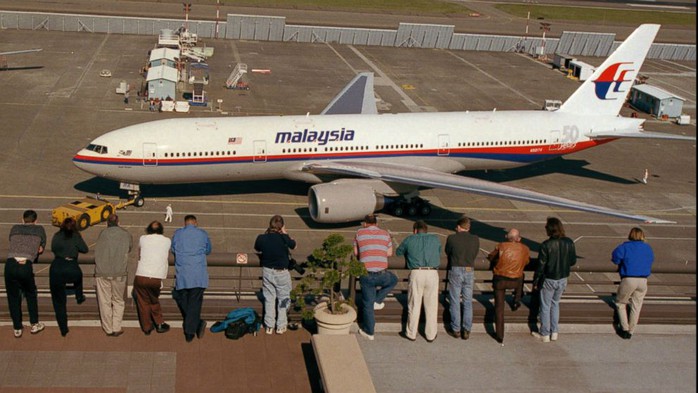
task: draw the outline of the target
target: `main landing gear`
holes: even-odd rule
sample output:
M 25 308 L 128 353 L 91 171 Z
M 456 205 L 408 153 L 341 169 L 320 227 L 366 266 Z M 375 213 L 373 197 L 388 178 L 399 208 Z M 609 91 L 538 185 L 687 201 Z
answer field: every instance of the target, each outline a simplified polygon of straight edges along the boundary
M 145 203 L 144 198 L 141 196 L 139 184 L 123 183 L 120 183 L 120 188 L 123 190 L 127 190 L 129 195 L 128 199 L 131 204 L 137 207 L 142 207 Z
M 409 200 L 401 197 L 390 204 L 387 210 L 395 216 L 400 217 L 407 215 L 408 216 L 426 216 L 430 214 L 432 210 L 432 208 L 429 202 L 419 197 L 414 197 Z

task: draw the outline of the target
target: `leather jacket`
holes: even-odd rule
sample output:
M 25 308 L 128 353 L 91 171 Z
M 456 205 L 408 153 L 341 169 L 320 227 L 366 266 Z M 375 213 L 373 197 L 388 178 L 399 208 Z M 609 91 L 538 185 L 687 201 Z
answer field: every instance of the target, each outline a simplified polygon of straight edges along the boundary
M 570 267 L 576 264 L 576 251 L 574 242 L 568 237 L 550 238 L 542 243 L 539 252 L 539 265 L 534 277 L 534 286 L 539 288 L 542 286 L 544 279 L 558 280 L 569 277 L 570 271 Z
M 528 247 L 518 242 L 504 242 L 498 244 L 494 250 L 486 258 L 495 264 L 493 271 L 494 275 L 512 278 L 518 278 L 522 277 L 524 268 L 530 261 L 530 252 Z

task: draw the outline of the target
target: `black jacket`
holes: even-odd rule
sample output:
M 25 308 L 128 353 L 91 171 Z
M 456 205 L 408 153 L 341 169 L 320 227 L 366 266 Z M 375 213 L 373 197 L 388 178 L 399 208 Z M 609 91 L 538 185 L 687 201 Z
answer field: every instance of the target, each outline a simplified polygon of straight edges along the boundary
M 545 279 L 558 280 L 569 277 L 570 271 L 570 267 L 576 264 L 576 252 L 574 242 L 568 237 L 550 238 L 542 243 L 539 253 L 539 265 L 534 277 L 534 285 L 540 288 Z

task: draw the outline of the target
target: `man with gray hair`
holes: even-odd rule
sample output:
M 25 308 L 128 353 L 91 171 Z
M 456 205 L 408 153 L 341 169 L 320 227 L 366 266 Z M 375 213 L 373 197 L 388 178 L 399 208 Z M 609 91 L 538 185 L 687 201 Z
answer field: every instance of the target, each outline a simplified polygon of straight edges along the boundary
M 102 328 L 108 336 L 116 337 L 123 334 L 122 323 L 125 304 L 124 300 L 127 286 L 127 271 L 128 255 L 132 248 L 132 236 L 124 229 L 119 226 L 119 217 L 115 214 L 111 214 L 107 220 L 107 228 L 100 233 L 95 248 L 95 281 Z
M 512 228 L 506 235 L 507 242 L 499 243 L 491 253 L 486 257 L 494 264 L 493 273 L 493 286 L 495 297 L 495 332 L 497 342 L 503 346 L 504 330 L 504 315 L 505 293 L 507 289 L 514 289 L 514 299 L 512 310 L 515 311 L 520 307 L 523 291 L 524 267 L 530 262 L 530 251 L 528 247 L 521 243 L 520 232 L 516 229 Z

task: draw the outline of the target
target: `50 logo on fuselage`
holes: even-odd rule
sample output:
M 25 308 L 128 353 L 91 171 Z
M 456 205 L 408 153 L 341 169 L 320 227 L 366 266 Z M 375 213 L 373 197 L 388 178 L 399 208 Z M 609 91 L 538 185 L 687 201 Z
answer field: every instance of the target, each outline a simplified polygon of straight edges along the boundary
M 320 130 L 320 131 L 305 129 L 302 131 L 296 131 L 292 132 L 288 131 L 284 132 L 277 132 L 275 140 L 275 143 L 316 143 L 319 145 L 325 145 L 329 142 L 342 141 L 354 141 L 355 131 L 342 128 L 339 130 Z
M 625 79 L 628 72 L 636 71 L 634 68 L 630 68 L 634 64 L 631 62 L 618 62 L 607 67 L 594 82 L 595 84 L 595 93 L 598 98 L 604 100 L 615 100 L 622 97 L 624 100 L 627 90 L 620 90 L 622 84 L 626 82 L 633 82 L 632 79 Z

